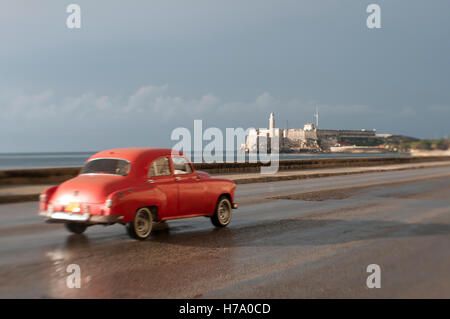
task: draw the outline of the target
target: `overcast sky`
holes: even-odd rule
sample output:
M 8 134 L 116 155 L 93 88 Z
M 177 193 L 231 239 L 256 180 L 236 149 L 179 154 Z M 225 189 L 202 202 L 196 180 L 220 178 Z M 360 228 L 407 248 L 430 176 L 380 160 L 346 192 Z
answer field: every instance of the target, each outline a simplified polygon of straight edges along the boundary
M 204 127 L 267 127 L 269 112 L 275 112 L 278 127 L 302 127 L 304 123 L 312 121 L 315 108 L 319 108 L 321 128 L 342 129 L 376 128 L 379 133 L 403 134 L 418 137 L 437 138 L 450 135 L 450 0 L 421 1 L 403 0 L 376 1 L 352 0 L 160 0 L 153 1 L 75 0 L 0 0 L 0 152 L 67 151 L 93 151 L 113 147 L 142 146 L 171 146 L 170 133 L 176 127 L 193 128 L 193 119 L 204 119 Z M 82 29 L 75 30 L 66 28 L 66 6 L 74 2 L 81 6 Z M 368 29 L 366 8 L 371 2 L 381 5 L 382 29 Z

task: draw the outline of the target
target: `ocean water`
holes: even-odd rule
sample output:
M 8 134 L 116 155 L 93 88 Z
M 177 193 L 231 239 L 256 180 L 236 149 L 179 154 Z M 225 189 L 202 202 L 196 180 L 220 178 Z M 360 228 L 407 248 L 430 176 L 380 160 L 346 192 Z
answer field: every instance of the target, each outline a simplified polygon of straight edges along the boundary
M 56 167 L 76 167 L 83 166 L 85 161 L 96 152 L 62 152 L 60 153 L 0 153 L 0 169 L 33 168 Z M 408 154 L 396 154 L 392 153 L 386 154 L 335 154 L 337 153 L 311 154 L 302 153 L 300 154 L 280 154 L 279 159 L 302 159 L 325 158 L 365 157 L 376 157 L 409 156 Z M 236 159 L 236 151 L 232 154 Z
M 70 167 L 83 166 L 85 161 L 96 152 L 69 152 L 65 153 L 6 153 L 0 154 L 0 169 L 29 168 L 58 167 Z

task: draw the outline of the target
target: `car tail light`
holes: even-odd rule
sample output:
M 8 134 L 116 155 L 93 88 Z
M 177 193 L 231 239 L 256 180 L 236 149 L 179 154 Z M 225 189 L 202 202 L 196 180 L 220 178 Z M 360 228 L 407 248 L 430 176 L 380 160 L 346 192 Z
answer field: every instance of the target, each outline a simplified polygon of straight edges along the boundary
M 41 193 L 43 194 L 40 194 L 39 199 L 40 203 L 45 203 L 47 199 L 47 195 L 45 193 Z
M 112 207 L 113 202 L 112 199 L 107 199 L 105 203 L 105 206 L 108 208 Z

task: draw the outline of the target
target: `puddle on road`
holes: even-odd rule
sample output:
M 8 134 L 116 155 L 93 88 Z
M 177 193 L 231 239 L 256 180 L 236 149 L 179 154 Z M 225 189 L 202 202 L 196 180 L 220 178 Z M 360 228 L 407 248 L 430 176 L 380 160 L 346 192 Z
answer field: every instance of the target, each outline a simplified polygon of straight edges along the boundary
M 295 194 L 285 195 L 281 196 L 269 197 L 272 199 L 299 200 L 310 201 L 338 200 L 340 200 L 348 198 L 359 193 L 360 189 L 352 188 L 351 189 L 329 190 L 311 192 Z
M 265 199 L 276 200 L 282 199 L 285 200 L 322 201 L 329 200 L 342 200 L 357 195 L 369 192 L 376 197 L 387 198 L 385 197 L 404 199 L 423 199 L 427 198 L 432 199 L 445 199 L 448 195 L 448 190 L 450 186 L 450 180 L 437 180 L 418 181 L 405 183 L 406 182 L 390 183 L 386 185 L 381 184 L 377 185 L 326 190 L 292 194 L 278 196 L 268 197 Z

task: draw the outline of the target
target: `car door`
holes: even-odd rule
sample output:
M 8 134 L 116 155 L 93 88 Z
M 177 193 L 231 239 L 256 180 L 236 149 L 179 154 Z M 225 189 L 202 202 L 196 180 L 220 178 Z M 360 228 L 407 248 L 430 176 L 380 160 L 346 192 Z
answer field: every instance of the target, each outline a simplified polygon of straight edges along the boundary
M 164 205 L 160 208 L 161 210 L 159 213 L 161 218 L 170 217 L 179 215 L 178 204 L 178 186 L 175 182 L 170 166 L 170 160 L 168 156 L 163 156 L 154 160 L 151 164 L 148 171 L 147 178 L 147 183 L 154 186 L 156 189 L 156 194 L 160 193 L 165 198 Z
M 185 157 L 177 155 L 172 155 L 172 162 L 174 170 L 175 182 L 178 186 L 178 207 L 180 215 L 202 214 L 207 212 L 207 203 L 204 199 L 205 193 L 205 183 L 201 182 L 195 173 L 189 161 Z

